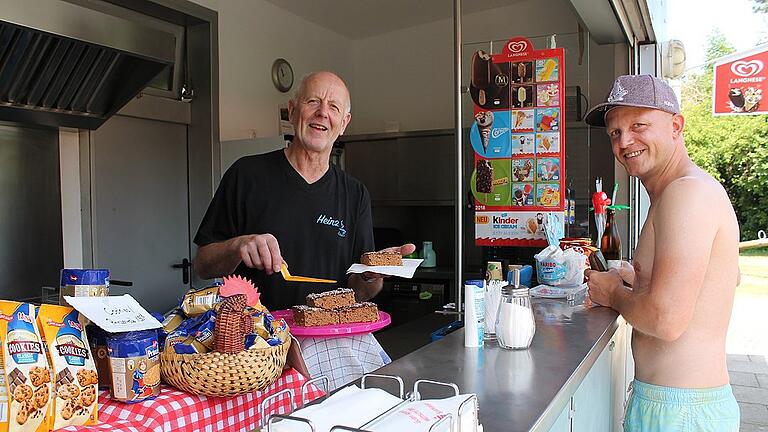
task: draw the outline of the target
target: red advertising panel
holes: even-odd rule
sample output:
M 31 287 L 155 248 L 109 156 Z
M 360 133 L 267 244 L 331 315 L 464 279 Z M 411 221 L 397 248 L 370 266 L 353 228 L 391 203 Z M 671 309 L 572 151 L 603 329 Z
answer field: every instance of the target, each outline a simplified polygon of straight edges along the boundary
M 490 55 L 481 50 L 474 53 L 471 66 L 470 94 L 474 104 L 474 121 L 470 129 L 470 142 L 474 155 L 474 168 L 470 181 L 475 207 L 475 241 L 478 246 L 547 246 L 542 224 L 549 214 L 560 213 L 559 222 L 563 221 L 565 186 L 564 176 L 565 170 L 565 69 L 563 48 L 534 50 L 530 40 L 519 36 L 508 41 L 500 54 Z
M 762 101 L 764 95 L 768 93 L 768 47 L 764 47 L 725 58 L 714 65 L 713 115 L 751 115 L 768 113 L 768 103 Z

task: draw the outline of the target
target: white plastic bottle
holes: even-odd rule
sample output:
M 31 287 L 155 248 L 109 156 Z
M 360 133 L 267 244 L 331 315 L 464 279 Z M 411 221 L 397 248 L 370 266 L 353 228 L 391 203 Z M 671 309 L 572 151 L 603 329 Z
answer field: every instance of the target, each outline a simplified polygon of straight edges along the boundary
M 465 336 L 465 347 L 482 347 L 484 342 L 485 307 L 484 302 L 485 280 L 467 280 L 464 286 Z

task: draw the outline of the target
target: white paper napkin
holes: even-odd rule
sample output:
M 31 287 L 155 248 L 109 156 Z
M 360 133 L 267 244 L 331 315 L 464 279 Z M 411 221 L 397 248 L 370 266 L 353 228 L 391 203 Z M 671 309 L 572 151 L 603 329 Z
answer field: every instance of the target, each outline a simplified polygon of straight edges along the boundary
M 403 266 L 368 266 L 361 264 L 352 264 L 347 271 L 347 274 L 352 273 L 356 273 L 358 274 L 366 272 L 371 272 L 386 275 L 403 277 L 404 278 L 412 278 L 416 269 L 424 259 L 403 259 Z
M 334 426 L 339 425 L 350 427 L 359 427 L 401 402 L 399 398 L 378 388 L 361 389 L 354 385 L 342 389 L 328 397 L 323 402 L 300 409 L 291 415 L 309 420 L 313 423 L 317 432 L 327 432 Z M 305 424 L 293 421 L 282 421 L 273 424 L 272 432 L 304 432 L 310 429 Z

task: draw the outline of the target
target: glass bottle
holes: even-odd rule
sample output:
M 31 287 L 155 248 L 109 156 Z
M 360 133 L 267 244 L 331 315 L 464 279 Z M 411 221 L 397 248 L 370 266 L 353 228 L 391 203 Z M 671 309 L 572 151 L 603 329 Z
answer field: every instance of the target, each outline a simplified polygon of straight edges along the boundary
M 606 227 L 600 242 L 600 248 L 609 268 L 619 268 L 622 258 L 622 253 L 621 238 L 619 234 L 619 230 L 615 220 L 615 210 L 607 209 L 607 218 Z
M 422 262 L 421 266 L 427 268 L 436 267 L 436 254 L 433 248 L 433 245 L 431 241 L 424 241 L 423 244 L 422 257 L 424 261 Z
M 535 332 L 535 321 L 528 287 L 520 284 L 520 270 L 513 270 L 513 280 L 511 285 L 505 286 L 502 290 L 496 324 L 496 336 L 500 347 L 507 349 L 525 349 L 530 346 Z

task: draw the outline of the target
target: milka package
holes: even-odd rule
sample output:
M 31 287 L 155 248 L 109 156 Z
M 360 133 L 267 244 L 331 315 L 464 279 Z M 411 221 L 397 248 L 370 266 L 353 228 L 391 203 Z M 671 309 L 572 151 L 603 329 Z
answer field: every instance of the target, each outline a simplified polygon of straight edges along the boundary
M 94 360 L 88 341 L 85 329 L 85 317 L 71 307 L 50 305 L 45 304 L 40 306 L 38 318 L 39 325 L 47 344 L 49 357 L 54 377 L 54 394 L 52 398 L 53 407 L 50 422 L 51 430 L 73 425 L 89 425 L 97 423 L 97 413 L 98 377 Z
M 48 431 L 47 413 L 51 390 L 51 376 L 35 316 L 35 308 L 31 304 L 0 300 L 0 338 L 2 338 L 2 358 L 4 385 L 0 399 L 0 431 L 27 432 Z

